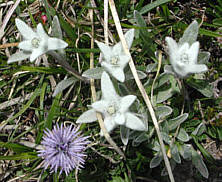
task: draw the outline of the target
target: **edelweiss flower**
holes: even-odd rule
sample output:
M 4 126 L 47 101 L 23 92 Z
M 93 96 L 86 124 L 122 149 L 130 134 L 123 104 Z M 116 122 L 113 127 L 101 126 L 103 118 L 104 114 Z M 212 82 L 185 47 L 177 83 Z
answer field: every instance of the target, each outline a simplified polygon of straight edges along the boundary
M 104 123 L 107 130 L 109 132 L 111 131 L 119 125 L 125 125 L 125 126 L 134 130 L 138 130 L 143 131 L 147 129 L 145 124 L 133 113 L 129 111 L 129 108 L 135 100 L 136 96 L 132 95 L 128 95 L 123 97 L 120 97 L 116 92 L 108 74 L 104 71 L 101 78 L 101 81 L 102 99 L 92 104 L 92 108 L 96 111 L 101 113 L 103 115 L 104 119 Z M 82 120 L 80 115 L 80 117 L 77 121 L 78 123 L 81 119 Z M 94 114 L 92 114 L 92 117 L 94 117 Z M 88 113 L 89 111 L 91 112 L 93 110 L 89 110 Z
M 75 128 L 73 128 L 71 124 L 69 127 L 63 127 L 63 125 L 59 126 L 59 124 L 55 125 L 52 131 L 48 129 L 44 131 L 45 135 L 42 142 L 41 143 L 45 149 L 38 151 L 38 156 L 43 158 L 44 160 L 44 169 L 48 169 L 48 166 L 52 166 L 50 168 L 51 172 L 57 172 L 58 168 L 60 168 L 60 175 L 63 171 L 67 174 L 72 170 L 76 168 L 83 167 L 85 154 L 82 152 L 86 149 L 86 145 L 90 142 L 85 139 L 89 138 L 87 137 L 80 136 L 80 132 L 78 132 L 79 127 Z
M 61 40 L 57 38 L 52 38 L 47 35 L 44 30 L 42 24 L 39 23 L 37 26 L 37 30 L 36 32 L 31 29 L 27 24 L 19 19 L 14 20 L 18 29 L 24 38 L 24 41 L 20 42 L 18 46 L 22 51 L 19 52 L 13 55 L 9 58 L 8 63 L 10 63 L 26 59 L 26 58 L 30 58 L 30 61 L 33 62 L 36 58 L 45 53 L 49 51 L 61 49 L 63 49 L 68 46 L 68 44 L 62 40 Z
M 109 46 L 103 43 L 96 41 L 96 42 L 102 53 L 104 57 L 104 59 L 101 63 L 101 66 L 105 68 L 112 76 L 121 82 L 124 82 L 125 80 L 124 69 L 130 59 L 130 57 L 123 52 L 123 50 L 121 42 L 118 43 L 112 47 Z M 129 49 L 130 48 L 132 44 L 134 36 L 134 29 L 130 29 L 125 35 L 126 40 L 128 44 Z
M 200 73 L 204 72 L 208 70 L 207 66 L 204 64 L 197 64 L 197 60 L 199 49 L 199 42 L 194 42 L 190 47 L 189 44 L 187 42 L 182 44 L 183 45 L 178 45 L 175 40 L 174 40 L 170 37 L 166 37 L 166 39 L 165 39 L 167 43 L 169 51 L 170 61 L 172 65 L 173 69 L 178 76 L 184 78 L 182 77 L 186 77 L 188 74 L 195 73 Z

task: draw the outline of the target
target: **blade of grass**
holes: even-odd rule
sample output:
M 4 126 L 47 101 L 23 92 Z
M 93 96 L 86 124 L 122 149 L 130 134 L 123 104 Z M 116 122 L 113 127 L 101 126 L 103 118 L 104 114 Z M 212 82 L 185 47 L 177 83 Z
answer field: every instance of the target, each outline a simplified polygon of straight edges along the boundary
M 52 105 L 51 107 L 46 121 L 44 127 L 50 129 L 52 128 L 52 122 L 54 118 L 58 112 L 60 99 L 61 99 L 62 93 L 58 93 L 60 94 L 57 94 L 55 98 L 54 97 Z
M 162 4 L 172 1 L 173 0 L 157 0 L 145 6 L 140 10 L 140 14 L 144 14 L 157 7 L 161 5 Z
M 32 151 L 33 149 L 23 145 L 15 143 L 7 142 L 1 142 L 0 140 L 0 147 L 8 148 L 9 149 L 13 150 L 13 151 L 18 153 Z
M 2 122 L 1 124 L 0 122 L 0 132 L 2 128 L 8 123 L 12 121 L 18 117 L 19 116 L 23 114 L 30 106 L 36 98 L 36 97 L 40 95 L 40 89 L 38 88 L 36 88 L 32 96 L 31 96 L 29 101 L 25 104 L 21 110 L 12 117 L 7 120 Z
M 38 158 L 37 155 L 37 153 L 35 152 L 26 152 L 28 153 L 23 153 L 10 156 L 0 156 L 0 160 L 19 160 L 30 159 L 34 159 Z

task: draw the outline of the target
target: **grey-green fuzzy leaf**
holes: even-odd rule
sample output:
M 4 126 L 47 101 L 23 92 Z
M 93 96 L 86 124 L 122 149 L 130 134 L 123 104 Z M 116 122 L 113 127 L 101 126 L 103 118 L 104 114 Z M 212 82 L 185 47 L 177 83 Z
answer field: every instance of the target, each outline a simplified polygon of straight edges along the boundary
M 64 80 L 63 80 L 57 84 L 57 85 L 54 91 L 53 96 L 54 97 L 59 93 L 66 89 L 68 87 L 73 84 L 77 81 L 74 77 L 71 77 L 71 78 Z
M 128 143 L 129 137 L 129 133 L 130 129 L 122 125 L 120 127 L 120 133 L 121 139 L 124 145 L 127 145 Z
M 179 132 L 177 136 L 177 137 L 180 141 L 185 142 L 189 141 L 189 136 L 186 131 L 182 128 L 180 128 Z
M 208 178 L 209 174 L 208 170 L 204 162 L 199 154 L 193 149 L 192 150 L 192 162 L 194 165 L 196 167 L 203 177 Z
M 150 168 L 154 168 L 158 166 L 161 162 L 163 159 L 162 154 L 161 156 L 161 152 L 160 152 L 155 156 L 154 156 L 150 162 Z
M 158 119 L 162 119 L 167 116 L 171 114 L 172 112 L 172 108 L 168 106 L 160 106 L 156 108 L 156 114 L 158 117 Z
M 168 122 L 169 131 L 174 130 L 175 129 L 187 119 L 188 115 L 188 113 L 185 113 L 173 119 L 170 119 Z
M 99 67 L 95 68 L 89 69 L 84 72 L 83 72 L 82 76 L 87 78 L 94 79 L 101 79 L 101 76 L 104 71 L 104 68 L 102 67 Z
M 179 151 L 178 150 L 177 145 L 173 144 L 171 148 L 171 152 L 172 158 L 176 161 L 174 162 L 181 163 L 181 159 L 179 155 Z

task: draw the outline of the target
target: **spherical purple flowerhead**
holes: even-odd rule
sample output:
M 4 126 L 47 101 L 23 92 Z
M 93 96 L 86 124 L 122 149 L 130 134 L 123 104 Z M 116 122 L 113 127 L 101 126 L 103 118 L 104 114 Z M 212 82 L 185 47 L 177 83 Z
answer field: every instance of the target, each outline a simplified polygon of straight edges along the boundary
M 56 124 L 51 132 L 49 129 L 44 130 L 45 136 L 43 136 L 43 141 L 40 143 L 43 145 L 44 149 L 38 151 L 38 156 L 43 158 L 44 160 L 44 166 L 43 164 L 44 169 L 47 169 L 50 165 L 51 167 L 50 168 L 51 172 L 57 172 L 58 169 L 60 169 L 60 174 L 64 171 L 67 175 L 72 169 L 83 167 L 85 161 L 84 158 L 86 156 L 84 153 L 85 148 L 86 150 L 86 145 L 90 142 L 86 140 L 89 137 L 84 137 L 80 135 L 80 132 L 78 132 L 79 127 L 72 127 L 72 124 L 68 127 L 64 127 L 63 124 L 59 127 L 59 126 L 60 125 Z

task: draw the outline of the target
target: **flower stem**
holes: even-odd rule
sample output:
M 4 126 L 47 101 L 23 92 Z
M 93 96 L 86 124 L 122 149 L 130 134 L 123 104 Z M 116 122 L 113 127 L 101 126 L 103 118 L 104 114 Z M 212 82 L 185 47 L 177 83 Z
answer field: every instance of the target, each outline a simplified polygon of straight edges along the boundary
M 76 70 L 71 67 L 71 66 L 61 55 L 54 51 L 49 51 L 48 54 L 49 54 L 55 58 L 61 66 L 74 76 L 80 80 L 86 83 L 89 83 L 89 80 L 86 78 L 80 75 Z
M 152 84 L 152 85 L 151 89 L 152 87 L 151 92 L 151 102 L 154 107 L 156 104 L 155 102 L 154 104 L 153 97 L 154 86 L 156 81 L 159 75 L 160 70 L 162 61 L 162 53 L 160 50 L 158 60 L 158 66 L 156 74 Z

